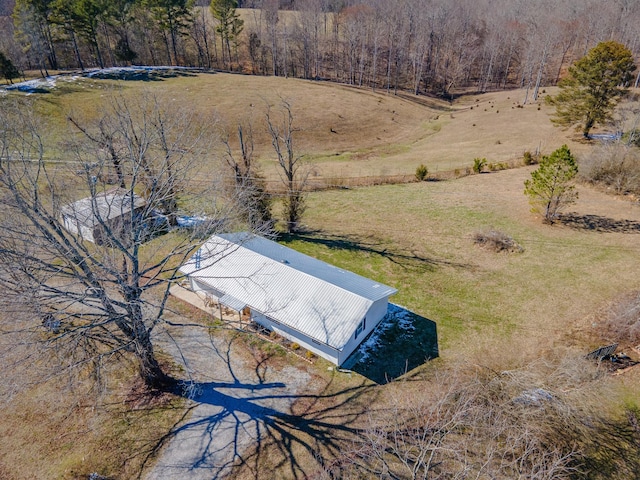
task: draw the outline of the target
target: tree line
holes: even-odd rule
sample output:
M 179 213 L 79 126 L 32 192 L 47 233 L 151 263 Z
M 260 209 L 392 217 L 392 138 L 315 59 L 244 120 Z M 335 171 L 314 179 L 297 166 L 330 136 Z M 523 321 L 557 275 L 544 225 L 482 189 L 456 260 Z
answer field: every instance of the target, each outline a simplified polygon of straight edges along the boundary
M 560 5 L 549 0 L 522 1 L 420 0 L 370 0 L 366 1 L 300 0 L 283 3 L 277 0 L 253 0 L 240 3 L 236 0 L 126 0 L 16 0 L 12 15 L 12 25 L 0 34 L 0 49 L 21 70 L 77 69 L 135 64 L 159 65 L 164 64 L 224 69 L 256 74 L 331 80 L 376 89 L 399 90 L 448 96 L 462 90 L 483 91 L 518 87 L 526 89 L 525 102 L 537 99 L 540 88 L 557 82 L 570 64 L 601 41 L 615 40 L 628 46 L 636 57 L 640 51 L 640 3 L 624 1 L 603 3 L 593 0 L 580 0 Z

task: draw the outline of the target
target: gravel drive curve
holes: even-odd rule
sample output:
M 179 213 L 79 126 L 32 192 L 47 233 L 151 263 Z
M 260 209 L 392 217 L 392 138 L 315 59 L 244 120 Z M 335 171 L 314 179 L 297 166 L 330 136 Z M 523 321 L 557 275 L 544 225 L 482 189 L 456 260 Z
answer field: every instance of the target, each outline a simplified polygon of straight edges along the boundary
M 170 354 L 181 364 L 186 365 L 187 372 L 182 377 L 190 376 L 194 382 L 185 382 L 183 390 L 189 398 L 190 413 L 183 422 L 174 428 L 156 463 L 144 477 L 148 480 L 174 479 L 205 480 L 223 478 L 231 474 L 234 466 L 246 462 L 245 453 L 262 440 L 265 434 L 265 423 L 276 417 L 291 415 L 290 407 L 299 393 L 310 387 L 311 377 L 302 366 L 298 367 L 287 364 L 281 368 L 273 368 L 261 350 L 253 350 L 243 342 L 233 338 L 225 332 L 218 337 L 209 335 L 206 329 L 199 327 L 178 327 L 166 332 L 159 340 L 162 350 Z

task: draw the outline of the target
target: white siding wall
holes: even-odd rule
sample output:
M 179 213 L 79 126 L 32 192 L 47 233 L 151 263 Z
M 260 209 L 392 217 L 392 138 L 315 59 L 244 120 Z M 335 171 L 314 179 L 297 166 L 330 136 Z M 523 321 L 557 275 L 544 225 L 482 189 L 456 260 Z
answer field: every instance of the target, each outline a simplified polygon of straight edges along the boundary
M 80 226 L 80 234 L 83 239 L 93 242 L 95 242 L 94 233 L 94 232 L 93 228 L 81 225 Z
M 196 292 L 201 291 L 213 296 L 217 298 L 217 299 L 224 295 L 223 294 L 209 286 L 196 280 L 192 277 L 189 277 L 191 288 L 192 291 Z
M 89 241 L 94 242 L 94 237 L 92 228 L 82 225 L 74 218 L 70 217 L 66 215 L 63 215 L 63 223 L 65 228 L 70 232 L 76 235 L 78 235 L 82 238 Z
M 338 364 L 338 358 L 339 354 L 338 350 L 332 348 L 325 344 L 315 341 L 298 331 L 293 329 L 262 314 L 252 310 L 252 319 L 261 325 L 298 344 L 302 347 L 330 361 L 335 364 Z
M 65 228 L 69 231 L 74 234 L 79 234 L 77 224 L 73 219 L 66 215 L 63 215 L 63 223 Z
M 355 330 L 350 339 L 338 356 L 338 365 L 342 365 L 347 359 L 373 329 L 377 326 L 387 313 L 388 305 L 388 298 L 383 298 L 373 303 L 366 314 L 365 330 L 357 335 L 357 339 L 355 336 Z

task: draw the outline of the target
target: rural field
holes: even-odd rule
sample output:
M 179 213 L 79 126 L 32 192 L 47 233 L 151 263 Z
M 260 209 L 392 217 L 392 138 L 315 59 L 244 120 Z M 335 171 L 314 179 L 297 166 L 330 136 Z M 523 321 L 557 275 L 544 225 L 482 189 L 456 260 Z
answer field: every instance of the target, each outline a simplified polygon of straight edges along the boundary
M 73 158 L 63 158 L 70 131 L 69 115 L 86 123 L 98 118 L 112 96 L 130 100 L 152 95 L 164 104 L 188 109 L 212 128 L 207 151 L 200 159 L 198 185 L 224 175 L 224 144 L 216 137 L 227 130 L 233 148 L 238 123 L 252 124 L 256 155 L 268 189 L 276 192 L 282 184 L 264 118 L 269 107 L 278 114 L 283 100 L 290 104 L 295 130 L 295 150 L 309 169 L 311 184 L 322 188 L 309 192 L 300 233 L 281 235 L 279 241 L 296 250 L 398 289 L 391 301 L 415 315 L 414 330 L 390 329 L 380 334 L 382 353 L 371 352 L 367 362 L 348 372 L 335 370 L 323 359 L 310 363 L 259 339 L 215 326 L 211 336 L 236 346 L 238 362 L 250 371 L 283 372 L 298 370 L 309 381 L 297 384 L 281 423 L 268 424 L 269 439 L 245 447 L 220 474 L 235 478 L 363 478 L 403 471 L 397 478 L 412 478 L 411 467 L 401 462 L 416 452 L 396 437 L 395 450 L 383 451 L 382 433 L 401 409 L 436 425 L 412 430 L 409 421 L 395 425 L 407 437 L 447 429 L 436 420 L 443 411 L 451 412 L 454 433 L 424 439 L 421 452 L 449 451 L 440 459 L 442 471 L 463 471 L 459 478 L 513 478 L 505 466 L 494 477 L 477 466 L 499 462 L 488 438 L 538 448 L 565 430 L 577 457 L 593 470 L 553 477 L 559 464 L 572 466 L 560 453 L 564 445 L 519 471 L 522 478 L 633 478 L 640 470 L 637 444 L 640 384 L 640 366 L 616 375 L 584 357 L 596 348 L 616 342 L 604 324 L 611 307 L 624 296 L 640 290 L 640 201 L 581 182 L 577 186 L 579 197 L 556 225 L 545 224 L 530 208 L 523 185 L 537 165 L 523 165 L 524 151 L 547 155 L 566 143 L 580 162 L 599 145 L 581 140 L 579 133 L 553 126 L 544 97 L 557 91 L 548 87 L 536 101 L 521 105 L 527 92 L 520 90 L 462 96 L 452 101 L 287 78 L 182 71 L 138 80 L 64 78 L 36 93 L 0 92 L 0 102 L 20 96 L 42 115 L 48 146 L 45 156 L 60 171 L 74 168 Z M 85 478 L 94 471 L 107 478 L 147 478 L 167 447 L 167 440 L 190 415 L 196 402 L 166 394 L 147 399 L 126 365 L 111 373 L 113 380 L 96 393 L 90 379 L 46 378 L 47 358 L 41 356 L 32 363 L 33 379 L 9 375 L 0 389 L 0 479 Z M 493 230 L 505 233 L 521 247 L 518 251 L 497 251 L 475 244 L 475 235 Z M 170 321 L 210 323 L 204 314 L 171 298 Z M 28 345 L 18 345 L 0 359 L 3 371 L 10 372 L 28 350 Z M 465 400 L 479 420 L 475 437 L 461 403 Z M 178 378 L 184 372 L 174 364 L 168 347 L 159 355 Z M 475 158 L 485 158 L 494 168 L 475 175 L 472 168 Z M 554 401 L 519 401 L 531 392 L 544 392 Z M 427 181 L 414 181 L 417 166 L 428 167 Z M 633 359 L 640 359 L 632 343 L 618 346 Z M 154 239 L 152 249 L 162 252 L 164 239 Z M 436 324 L 426 335 L 419 327 L 430 321 Z M 435 343 L 438 358 L 425 348 L 426 342 Z M 528 434 L 540 444 L 526 444 Z M 619 448 L 603 448 L 610 441 Z M 403 176 L 403 183 L 388 183 Z

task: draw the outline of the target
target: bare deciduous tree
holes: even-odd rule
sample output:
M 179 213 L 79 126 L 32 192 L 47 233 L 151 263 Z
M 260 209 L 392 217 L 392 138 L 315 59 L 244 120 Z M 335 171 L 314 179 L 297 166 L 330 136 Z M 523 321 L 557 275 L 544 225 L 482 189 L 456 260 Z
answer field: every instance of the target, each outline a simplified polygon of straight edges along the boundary
M 634 426 L 637 421 L 636 413 L 630 411 L 627 418 L 616 418 L 603 404 L 599 395 L 606 390 L 605 377 L 600 374 L 595 364 L 590 364 L 583 358 L 567 355 L 552 361 L 535 360 L 512 370 L 498 371 L 478 365 L 469 366 L 451 365 L 449 369 L 437 369 L 427 382 L 413 381 L 390 386 L 386 394 L 388 401 L 386 408 L 370 411 L 366 429 L 343 455 L 319 474 L 317 478 L 360 478 L 367 477 L 404 479 L 447 478 L 518 478 L 561 479 L 582 478 L 588 472 L 589 478 L 624 478 L 637 472 L 638 460 L 623 453 L 630 448 L 635 451 L 638 433 Z
M 291 233 L 299 229 L 299 224 L 305 209 L 305 189 L 310 171 L 303 166 L 302 156 L 296 154 L 294 147 L 294 133 L 298 130 L 294 126 L 292 108 L 288 101 L 282 100 L 280 113 L 282 118 L 278 123 L 275 118 L 270 106 L 267 107 L 266 120 L 268 129 L 279 167 L 279 172 L 285 188 L 285 192 L 283 200 L 285 220 L 287 231 Z
M 191 185 L 205 132 L 188 116 L 172 113 L 158 100 L 133 104 L 116 99 L 95 130 L 89 126 L 81 134 L 87 142 L 86 149 L 76 148 L 77 159 L 59 163 L 47 162 L 39 122 L 27 105 L 4 102 L 0 114 L 0 284 L 3 292 L 3 334 L 16 336 L 54 352 L 65 367 L 100 367 L 113 360 L 132 359 L 137 363 L 140 376 L 148 386 L 170 388 L 174 383 L 159 364 L 154 343 L 157 331 L 162 328 L 171 284 L 181 277 L 178 268 L 205 235 L 231 221 L 234 212 L 215 201 L 212 191 L 202 202 L 195 197 L 208 189 L 206 184 Z M 158 212 L 168 205 L 206 219 L 195 230 L 173 229 L 166 236 L 148 242 Z M 118 143 L 116 150 L 121 177 L 117 191 L 105 180 L 114 169 L 113 156 L 105 139 Z M 92 243 L 83 228 L 72 229 L 69 222 L 80 227 L 83 216 L 100 228 L 102 242 Z M 191 198 L 187 205 L 177 201 L 176 193 L 188 191 Z M 82 207 L 68 208 L 80 197 L 86 197 Z M 100 126 L 109 125 L 110 136 L 104 136 Z M 111 221 L 113 212 L 121 219 L 116 226 Z
M 254 158 L 253 126 L 249 123 L 245 125 L 239 123 L 237 128 L 238 146 L 239 155 L 235 153 L 230 140 L 228 132 L 223 132 L 222 141 L 225 147 L 224 158 L 233 175 L 233 186 L 231 194 L 238 202 L 238 210 L 244 212 L 244 217 L 251 226 L 265 232 L 271 232 L 273 228 L 273 219 L 271 213 L 271 199 L 266 190 L 264 179 Z

